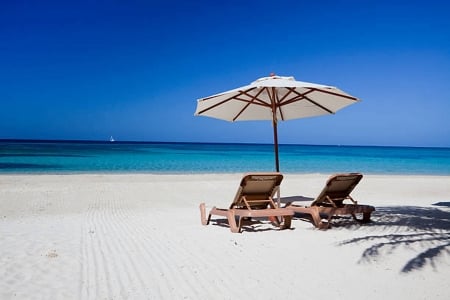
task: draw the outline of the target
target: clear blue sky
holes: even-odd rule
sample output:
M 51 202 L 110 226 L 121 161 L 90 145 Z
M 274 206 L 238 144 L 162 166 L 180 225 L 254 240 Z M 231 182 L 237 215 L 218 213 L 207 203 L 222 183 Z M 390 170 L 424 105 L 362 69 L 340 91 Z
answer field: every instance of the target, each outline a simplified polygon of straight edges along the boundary
M 262 121 L 232 123 L 204 117 L 194 117 L 196 99 L 245 85 L 272 72 L 284 76 L 294 76 L 297 80 L 333 85 L 361 99 L 360 103 L 347 107 L 334 115 L 288 121 L 279 123 L 279 143 L 363 145 L 450 146 L 450 5 L 445 1 L 282 1 L 169 1 L 26 1 L 1 1 L 0 9 L 0 139 L 64 139 L 107 140 L 111 134 L 118 140 L 186 142 L 237 142 L 272 143 L 272 130 L 270 122 Z

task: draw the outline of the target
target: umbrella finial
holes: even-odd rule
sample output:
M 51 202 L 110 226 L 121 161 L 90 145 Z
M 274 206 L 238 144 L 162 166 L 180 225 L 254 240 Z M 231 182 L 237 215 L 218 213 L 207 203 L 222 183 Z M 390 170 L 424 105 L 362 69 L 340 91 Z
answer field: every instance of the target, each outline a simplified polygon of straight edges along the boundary
M 271 72 L 269 76 L 271 77 L 275 77 L 277 75 L 273 72 Z

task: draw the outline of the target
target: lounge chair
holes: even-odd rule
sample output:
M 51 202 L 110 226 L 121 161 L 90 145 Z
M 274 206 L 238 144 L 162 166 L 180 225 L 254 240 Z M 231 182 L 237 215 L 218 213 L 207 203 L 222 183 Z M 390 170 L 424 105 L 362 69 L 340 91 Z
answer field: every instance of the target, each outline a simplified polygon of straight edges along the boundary
M 223 216 L 227 218 L 231 231 L 235 233 L 241 232 L 243 220 L 254 218 L 266 217 L 282 229 L 290 228 L 292 216 L 295 214 L 292 210 L 284 208 L 277 208 L 273 199 L 274 195 L 278 190 L 284 175 L 277 173 L 253 173 L 244 175 L 241 182 L 235 197 L 233 201 L 228 209 L 223 209 L 214 207 L 209 211 L 208 219 L 206 216 L 205 202 L 200 204 L 201 220 L 202 225 L 208 225 L 213 215 Z M 280 216 L 284 221 L 282 225 L 278 218 Z M 238 222 L 236 224 L 236 217 Z
M 346 215 L 350 215 L 356 220 L 363 223 L 366 223 L 370 221 L 371 213 L 376 209 L 372 206 L 359 204 L 349 195 L 364 176 L 359 173 L 348 173 L 346 174 L 340 174 L 332 175 L 327 181 L 325 186 L 317 198 L 312 202 L 310 206 L 302 206 L 289 203 L 284 207 L 292 209 L 295 213 L 305 213 L 311 215 L 313 223 L 317 228 L 326 229 L 330 227 L 330 221 L 333 216 Z M 353 204 L 344 204 L 343 201 L 349 199 Z M 356 214 L 362 214 L 362 219 L 357 219 Z M 323 221 L 320 215 L 325 215 L 327 219 Z

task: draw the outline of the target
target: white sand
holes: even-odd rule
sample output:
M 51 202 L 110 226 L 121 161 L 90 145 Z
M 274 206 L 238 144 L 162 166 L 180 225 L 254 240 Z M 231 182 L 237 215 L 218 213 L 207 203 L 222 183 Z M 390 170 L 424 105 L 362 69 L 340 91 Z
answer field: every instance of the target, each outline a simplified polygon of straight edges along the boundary
M 371 224 L 361 226 L 348 219 L 335 220 L 337 226 L 327 231 L 315 230 L 310 222 L 294 219 L 292 230 L 278 231 L 268 224 L 256 225 L 257 232 L 246 231 L 234 235 L 228 228 L 214 224 L 201 226 L 198 204 L 204 200 L 209 208 L 213 205 L 227 207 L 235 193 L 242 174 L 223 175 L 70 175 L 0 176 L 0 299 L 290 299 L 450 299 L 450 177 L 414 176 L 365 176 L 352 195 L 361 203 L 374 205 L 377 209 Z M 293 175 L 287 174 L 282 185 L 282 197 L 300 196 L 315 197 L 329 175 Z

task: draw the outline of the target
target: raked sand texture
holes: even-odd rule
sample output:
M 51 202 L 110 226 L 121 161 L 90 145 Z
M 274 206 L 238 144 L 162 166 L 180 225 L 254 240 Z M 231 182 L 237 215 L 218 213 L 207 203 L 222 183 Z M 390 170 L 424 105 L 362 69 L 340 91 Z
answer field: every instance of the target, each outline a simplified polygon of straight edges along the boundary
M 252 233 L 247 226 L 241 234 L 233 234 L 219 221 L 203 227 L 200 222 L 199 203 L 206 202 L 207 209 L 212 206 L 227 207 L 235 194 L 242 174 L 210 175 L 24 175 L 0 176 L 0 299 L 302 299 L 450 299 L 450 176 L 365 176 L 352 195 L 361 203 L 376 206 L 372 223 L 362 226 L 347 218 L 335 219 L 333 228 L 327 231 L 316 230 L 308 221 L 294 219 L 292 230 L 278 231 L 268 223 L 254 224 Z M 286 174 L 282 186 L 282 198 L 299 199 L 317 196 L 329 175 L 298 175 Z

